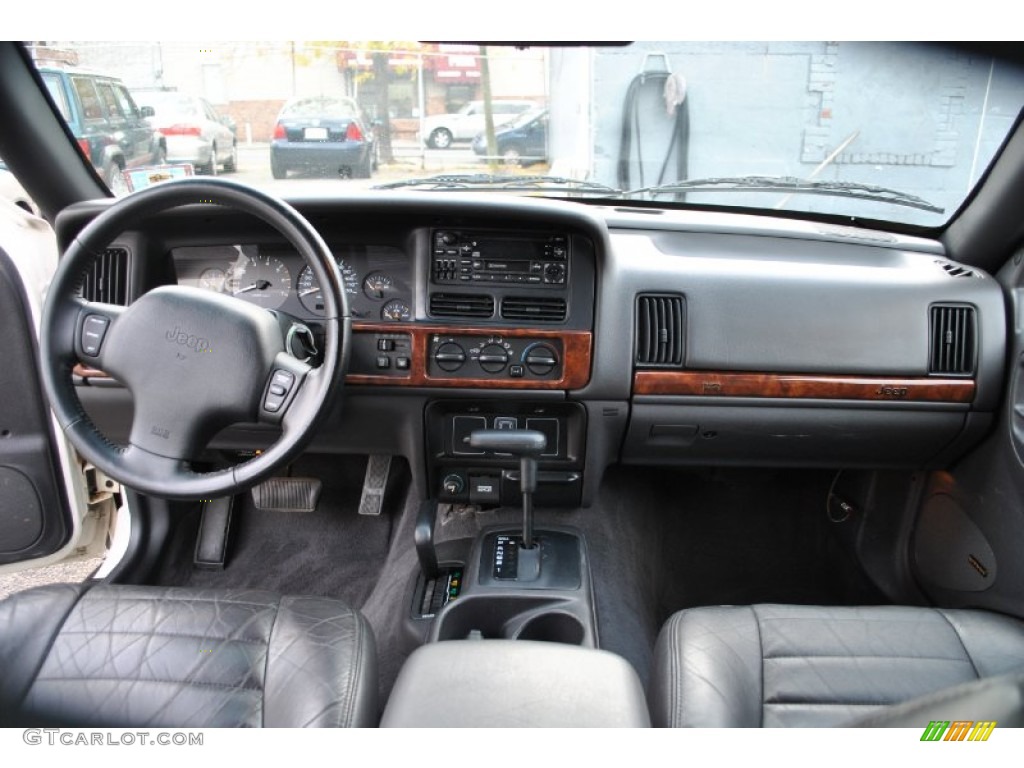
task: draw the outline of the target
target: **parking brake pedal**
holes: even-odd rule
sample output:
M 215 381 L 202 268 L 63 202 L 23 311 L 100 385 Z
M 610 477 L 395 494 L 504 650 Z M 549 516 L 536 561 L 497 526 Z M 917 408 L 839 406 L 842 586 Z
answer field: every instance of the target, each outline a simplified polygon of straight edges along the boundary
M 255 508 L 262 511 L 307 513 L 315 511 L 321 493 L 322 485 L 321 480 L 314 478 L 299 478 L 286 477 L 270 479 L 254 487 L 251 492 Z
M 202 513 L 193 560 L 194 568 L 206 570 L 221 570 L 225 567 L 234 496 L 202 500 Z
M 392 457 L 388 455 L 369 455 L 358 513 L 364 515 L 376 516 L 380 515 L 383 507 L 384 496 L 390 471 Z

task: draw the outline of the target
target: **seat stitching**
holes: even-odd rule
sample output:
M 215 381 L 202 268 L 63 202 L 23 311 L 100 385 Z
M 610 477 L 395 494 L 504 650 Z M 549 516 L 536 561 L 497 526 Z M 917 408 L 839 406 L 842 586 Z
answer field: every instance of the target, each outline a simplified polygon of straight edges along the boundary
M 755 627 L 757 633 L 761 658 L 760 679 L 760 699 L 762 703 L 760 710 L 760 718 L 759 727 L 764 727 L 765 692 L 764 688 L 765 670 L 764 668 L 766 659 L 761 628 L 760 617 L 755 606 L 750 606 L 750 610 L 753 615 Z
M 796 699 L 789 700 L 766 702 L 765 707 L 783 707 L 805 705 L 813 705 L 816 707 L 828 707 L 879 706 L 887 706 L 892 704 L 893 702 L 889 700 L 874 702 L 831 701 L 830 701 L 804 700 Z
M 944 657 L 907 655 L 897 655 L 851 654 L 793 654 L 789 655 L 767 656 L 764 660 L 809 659 L 889 659 L 935 661 L 953 661 L 963 663 L 970 663 L 961 657 Z
M 153 631 L 103 630 L 96 631 L 80 630 L 75 630 L 59 633 L 63 636 L 78 635 L 86 635 L 95 637 L 115 635 L 124 636 L 137 636 L 151 638 L 163 637 L 189 639 L 208 640 L 222 642 L 226 641 L 259 645 L 264 644 L 265 640 L 257 639 L 234 638 L 230 635 L 220 636 Z
M 184 595 L 180 596 L 160 596 L 130 595 L 116 598 L 122 602 L 172 602 L 203 603 L 218 605 L 240 605 L 261 607 L 267 610 L 274 609 L 275 603 L 271 602 L 219 599 L 217 597 L 191 596 Z M 103 600 L 112 599 L 111 596 L 101 595 L 96 597 L 90 596 L 90 600 Z
M 40 661 L 29 683 L 25 688 L 20 701 L 20 705 L 23 705 L 25 701 L 29 696 L 43 669 L 63 628 L 72 612 L 77 607 L 90 587 L 86 585 L 72 602 L 65 614 L 63 619 L 49 640 L 46 652 L 40 655 Z
M 261 727 L 266 727 L 265 719 L 266 709 L 266 691 L 269 681 L 269 667 L 274 647 L 274 635 L 281 610 L 281 603 L 282 599 L 280 596 L 276 601 L 274 613 L 270 630 L 267 636 L 267 650 L 264 664 L 264 668 L 262 688 L 262 694 L 260 704 L 260 723 Z
M 139 684 L 151 683 L 158 684 L 171 684 L 179 686 L 189 686 L 219 688 L 234 690 L 242 690 L 261 691 L 261 687 L 255 687 L 224 683 L 202 682 L 191 680 L 174 680 L 154 678 L 137 678 L 94 676 L 57 676 L 53 677 L 38 678 L 38 681 L 51 683 L 70 682 L 98 682 L 102 681 L 107 682 L 111 681 L 124 683 Z
M 354 719 L 353 713 L 355 706 L 356 693 L 355 693 L 359 680 L 358 672 L 361 668 L 362 660 L 362 652 L 363 628 L 357 617 L 355 622 L 356 628 L 354 635 L 355 645 L 355 654 L 354 652 L 355 663 L 350 670 L 349 677 L 349 682 L 347 694 L 347 706 L 344 713 L 345 719 L 343 724 L 347 727 L 351 727 Z
M 939 614 L 949 626 L 953 632 L 961 646 L 967 659 L 971 666 L 977 680 L 982 677 L 979 672 L 959 632 L 950 619 L 942 609 L 936 609 L 935 612 Z

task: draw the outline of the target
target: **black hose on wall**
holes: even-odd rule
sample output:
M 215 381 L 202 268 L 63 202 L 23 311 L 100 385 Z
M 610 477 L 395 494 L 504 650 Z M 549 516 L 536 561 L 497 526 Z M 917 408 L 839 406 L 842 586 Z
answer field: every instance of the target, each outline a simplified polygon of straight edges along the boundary
M 674 109 L 673 123 L 668 144 L 657 180 L 648 183 L 644 178 L 643 163 L 642 128 L 644 124 L 639 108 L 639 97 L 642 89 L 657 87 L 664 92 L 667 81 L 674 76 L 671 72 L 640 73 L 630 82 L 625 99 L 621 129 L 620 149 L 617 167 L 617 184 L 620 189 L 626 190 L 688 179 L 689 127 L 688 99 L 684 98 Z M 675 157 L 675 178 L 665 178 L 674 153 Z M 638 182 L 633 182 L 633 170 L 635 166 Z M 676 192 L 676 200 L 681 201 L 684 195 Z

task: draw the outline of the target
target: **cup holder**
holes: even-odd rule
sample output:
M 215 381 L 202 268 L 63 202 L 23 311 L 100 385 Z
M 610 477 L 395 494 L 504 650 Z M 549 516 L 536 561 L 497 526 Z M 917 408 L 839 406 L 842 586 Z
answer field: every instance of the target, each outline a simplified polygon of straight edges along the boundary
M 520 596 L 490 596 L 464 596 L 446 606 L 440 617 L 433 636 L 434 640 L 466 639 L 470 634 L 487 639 L 515 639 L 553 642 L 571 645 L 593 645 L 592 633 L 588 633 L 583 619 L 567 609 L 575 605 L 560 599 Z
M 583 624 L 575 617 L 565 612 L 547 612 L 539 615 L 527 621 L 517 635 L 517 639 L 554 642 L 572 645 L 582 645 L 585 637 Z

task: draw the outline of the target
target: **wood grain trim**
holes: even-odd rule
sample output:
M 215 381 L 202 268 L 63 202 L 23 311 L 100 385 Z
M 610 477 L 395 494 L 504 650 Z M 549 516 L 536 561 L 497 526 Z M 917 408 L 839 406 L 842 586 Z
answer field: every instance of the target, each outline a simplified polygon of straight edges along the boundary
M 405 333 L 411 336 L 411 366 L 407 376 L 350 375 L 346 376 L 346 384 L 415 387 L 454 387 L 484 389 L 521 389 L 538 390 L 577 389 L 586 385 L 590 378 L 592 346 L 592 333 L 585 331 L 561 331 L 549 329 L 465 328 L 434 325 L 408 325 L 393 323 L 353 323 L 353 333 Z M 557 339 L 563 343 L 563 375 L 559 380 L 459 378 L 455 376 L 442 378 L 429 376 L 426 365 L 431 336 L 435 334 L 495 336 L 514 338 Z M 84 378 L 107 376 L 104 372 L 80 365 L 75 366 L 73 373 Z
M 745 373 L 702 371 L 637 371 L 634 375 L 634 395 L 668 395 L 718 397 L 756 397 L 790 399 L 827 399 L 967 403 L 972 402 L 975 392 L 975 381 L 967 379 L 862 377 L 818 375 Z
M 577 389 L 586 385 L 590 380 L 592 345 L 592 334 L 588 331 L 571 331 L 547 329 L 468 327 L 456 327 L 440 325 L 409 325 L 393 323 L 353 323 L 353 332 L 388 333 L 405 333 L 411 336 L 411 367 L 408 376 L 350 375 L 346 377 L 346 384 L 369 384 L 385 386 L 424 387 L 456 387 L 480 389 L 509 389 L 552 390 Z M 455 375 L 448 377 L 433 377 L 428 374 L 426 362 L 433 334 L 450 335 L 470 335 L 561 340 L 563 349 L 563 376 L 557 380 L 468 378 L 462 378 Z

